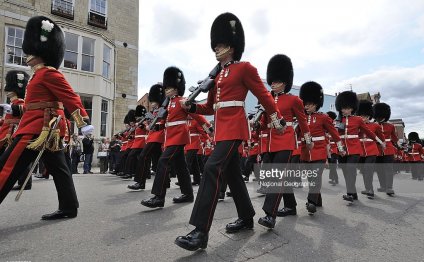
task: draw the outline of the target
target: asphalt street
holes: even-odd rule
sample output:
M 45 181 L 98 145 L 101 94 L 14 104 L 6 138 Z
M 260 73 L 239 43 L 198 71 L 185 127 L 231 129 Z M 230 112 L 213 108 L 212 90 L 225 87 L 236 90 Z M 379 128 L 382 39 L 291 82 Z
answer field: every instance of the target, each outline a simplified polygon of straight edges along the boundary
M 57 209 L 57 197 L 52 179 L 34 179 L 32 190 L 24 192 L 19 202 L 15 202 L 16 191 L 12 191 L 0 207 L 0 261 L 222 261 L 424 261 L 424 182 L 412 180 L 410 174 L 397 174 L 395 178 L 396 197 L 390 197 L 383 193 L 378 193 L 375 199 L 371 200 L 361 195 L 354 205 L 348 206 L 341 196 L 345 190 L 341 172 L 339 174 L 341 184 L 334 186 L 328 185 L 328 171 L 324 171 L 323 183 L 323 205 L 314 216 L 309 216 L 304 206 L 308 189 L 295 189 L 298 205 L 298 215 L 284 218 L 278 218 L 275 230 L 268 230 L 255 222 L 265 213 L 260 209 L 265 198 L 256 192 L 257 184 L 251 181 L 247 185 L 256 212 L 254 229 L 236 234 L 225 234 L 225 225 L 235 220 L 237 216 L 233 200 L 228 198 L 218 203 L 207 249 L 195 252 L 184 251 L 173 243 L 178 235 L 184 235 L 194 228 L 188 223 L 193 204 L 172 204 L 172 198 L 180 194 L 179 188 L 174 185 L 175 177 L 167 194 L 165 208 L 152 210 L 140 205 L 141 200 L 150 196 L 152 180 L 148 180 L 147 190 L 132 192 L 125 187 L 133 182 L 108 174 L 73 175 L 80 203 L 78 218 L 55 221 L 41 221 L 40 217 Z M 357 185 L 359 190 L 363 190 L 362 176 L 358 176 Z M 379 184 L 375 176 L 374 188 Z M 195 194 L 199 187 L 194 186 Z

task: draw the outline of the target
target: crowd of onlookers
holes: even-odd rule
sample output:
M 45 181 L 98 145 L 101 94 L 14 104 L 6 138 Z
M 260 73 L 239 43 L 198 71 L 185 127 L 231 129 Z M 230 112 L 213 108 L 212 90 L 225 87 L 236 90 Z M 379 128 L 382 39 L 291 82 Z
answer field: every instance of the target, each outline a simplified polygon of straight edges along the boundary
M 97 153 L 95 155 L 95 147 L 94 145 L 95 141 L 93 135 L 87 135 L 82 138 L 77 135 L 78 134 L 73 134 L 70 140 L 69 146 L 71 162 L 72 172 L 74 174 L 79 174 L 78 167 L 80 163 L 83 163 L 83 174 L 89 174 L 93 173 L 91 169 L 92 168 L 93 158 L 97 158 L 100 169 L 100 173 L 107 173 L 109 169 L 111 171 L 115 170 L 116 165 L 119 161 L 119 154 L 121 147 L 121 141 L 114 136 L 111 139 L 107 138 L 102 138 L 98 143 L 97 149 Z

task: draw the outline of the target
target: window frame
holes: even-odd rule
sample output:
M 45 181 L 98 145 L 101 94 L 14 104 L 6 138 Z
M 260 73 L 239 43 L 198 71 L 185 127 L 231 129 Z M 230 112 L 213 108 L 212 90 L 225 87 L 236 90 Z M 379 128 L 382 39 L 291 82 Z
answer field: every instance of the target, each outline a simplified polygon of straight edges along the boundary
M 4 63 L 5 65 L 22 67 L 22 68 L 26 68 L 27 67 L 26 60 L 26 55 L 23 51 L 22 46 L 16 46 L 16 29 L 22 30 L 22 44 L 23 42 L 24 35 L 25 33 L 25 29 L 17 26 L 7 25 L 5 26 L 4 49 Z M 9 46 L 13 48 L 14 52 L 16 48 L 20 49 L 22 52 L 22 56 L 20 56 L 20 57 L 22 64 L 18 64 L 13 62 L 11 64 L 9 61 L 9 55 L 8 50 Z M 12 28 L 15 30 L 13 46 L 9 45 L 8 43 L 9 29 L 11 29 Z M 13 56 L 14 57 L 13 61 L 14 61 L 16 56 L 15 52 Z

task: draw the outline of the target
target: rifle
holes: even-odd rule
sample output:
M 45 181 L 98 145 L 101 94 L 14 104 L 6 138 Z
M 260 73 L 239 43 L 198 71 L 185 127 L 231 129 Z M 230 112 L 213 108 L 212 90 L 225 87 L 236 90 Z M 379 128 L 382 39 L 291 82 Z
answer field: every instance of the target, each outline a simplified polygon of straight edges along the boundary
M 257 110 L 254 116 L 253 121 L 253 127 L 256 129 L 258 127 L 260 119 L 262 115 L 265 111 L 264 107 L 262 105 L 258 105 L 255 107 Z
M 39 152 L 30 169 L 22 186 L 20 190 L 15 198 L 15 201 L 19 201 L 24 189 L 32 175 L 32 173 L 37 165 L 47 146 L 52 138 L 53 130 L 55 130 L 59 123 L 62 117 L 60 114 L 54 121 L 52 126 L 50 130 L 46 140 L 42 148 Z
M 137 123 L 135 124 L 138 126 L 142 126 L 143 122 L 148 121 L 146 120 L 150 120 L 150 121 L 154 119 L 155 117 L 152 113 L 148 112 L 147 113 L 140 117 L 136 119 Z
M 221 69 L 221 67 L 219 63 L 212 69 L 212 70 L 206 78 L 197 82 L 198 86 L 196 87 L 190 87 L 189 91 L 192 92 L 188 97 L 185 103 L 188 106 L 194 103 L 196 98 L 201 92 L 206 93 L 213 88 L 215 84 L 214 80 L 219 73 Z
M 170 99 L 171 98 L 167 97 L 159 108 L 154 111 L 157 113 L 153 120 L 152 121 L 149 126 L 149 130 L 152 130 L 153 128 L 159 120 L 164 118 L 166 117 L 168 112 L 167 111 L 167 107 L 170 101 Z

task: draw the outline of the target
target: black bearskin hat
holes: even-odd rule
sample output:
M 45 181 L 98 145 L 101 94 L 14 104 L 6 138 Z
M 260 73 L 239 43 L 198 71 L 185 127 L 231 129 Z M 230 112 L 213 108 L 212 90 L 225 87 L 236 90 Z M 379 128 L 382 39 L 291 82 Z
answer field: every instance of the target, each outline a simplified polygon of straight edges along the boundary
M 136 109 L 135 110 L 135 117 L 140 117 L 144 116 L 147 112 L 146 108 L 142 105 L 137 105 Z
M 136 122 L 136 117 L 135 119 L 136 115 L 135 117 L 136 110 L 132 109 L 128 111 L 127 115 L 127 119 L 128 123 L 132 122 Z
M 337 118 L 337 114 L 336 113 L 332 111 L 328 111 L 326 114 L 333 120 L 335 120 Z
M 241 58 L 244 51 L 245 43 L 244 31 L 242 25 L 240 21 L 234 14 L 230 13 L 223 13 L 218 16 L 214 21 L 212 25 L 210 34 L 211 38 L 211 47 L 214 52 L 214 48 L 219 44 L 224 44 L 234 48 L 233 60 L 240 61 Z
M 410 132 L 408 135 L 408 140 L 411 142 L 420 142 L 419 136 L 417 132 Z
M 351 108 L 353 109 L 352 113 L 353 115 L 356 111 L 358 107 L 358 101 L 356 93 L 351 91 L 344 91 L 337 96 L 335 102 L 336 110 L 340 112 L 344 108 Z
M 123 123 L 125 124 L 129 124 L 128 116 L 128 112 L 127 115 L 125 115 Z
M 386 122 L 390 119 L 391 113 L 391 109 L 389 105 L 385 103 L 376 103 L 373 108 L 374 118 L 379 121 Z
M 59 68 L 64 58 L 65 46 L 64 35 L 60 27 L 49 18 L 42 16 L 37 16 L 29 19 L 26 26 L 22 47 L 23 51 L 26 55 L 33 55 L 42 58 L 46 66 L 51 66 L 57 69 Z
M 178 94 L 179 96 L 183 96 L 185 91 L 185 79 L 183 73 L 179 68 L 171 66 L 167 68 L 164 72 L 163 79 L 163 87 L 165 88 L 169 87 L 173 87 L 177 89 L 178 90 Z
M 317 111 L 323 106 L 324 98 L 323 90 L 320 84 L 319 84 L 315 82 L 311 81 L 303 84 L 300 89 L 299 93 L 299 97 L 302 99 L 304 104 L 311 103 L 317 105 L 316 111 L 317 109 Z
M 155 102 L 159 104 L 160 105 L 163 103 L 164 99 L 164 90 L 163 86 L 159 84 L 154 84 L 150 89 L 148 97 L 149 102 Z
M 270 86 L 274 82 L 282 82 L 286 84 L 284 92 L 287 93 L 291 90 L 292 86 L 294 73 L 292 64 L 291 60 L 288 56 L 281 54 L 277 54 L 271 58 L 268 64 L 267 69 L 267 82 Z
M 29 76 L 25 71 L 17 70 L 10 70 L 6 75 L 6 84 L 4 90 L 4 91 L 9 92 L 15 92 L 19 98 L 24 99 L 26 87 L 28 83 L 30 77 Z
M 373 106 L 372 102 L 371 102 L 367 100 L 360 100 L 358 105 L 358 109 L 356 113 L 357 116 L 368 116 L 371 118 L 373 118 Z

